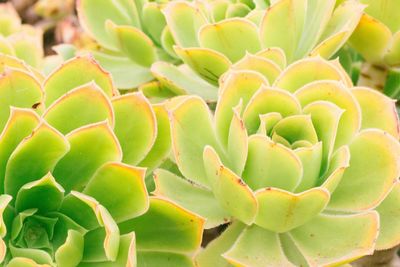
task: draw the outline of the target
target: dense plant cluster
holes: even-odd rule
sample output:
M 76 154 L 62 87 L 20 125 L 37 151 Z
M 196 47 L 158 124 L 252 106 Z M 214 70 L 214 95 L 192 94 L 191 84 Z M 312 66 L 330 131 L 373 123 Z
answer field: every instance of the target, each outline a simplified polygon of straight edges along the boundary
M 23 23 L 11 3 L 0 4 L 0 265 L 9 267 L 36 266 L 191 267 L 377 266 L 377 261 L 392 267 L 400 240 L 400 130 L 395 98 L 400 97 L 400 21 L 398 0 L 208 0 L 190 1 L 76 0 L 75 5 L 79 26 L 68 28 L 73 34 L 54 47 L 55 54 L 45 56 L 41 29 Z M 38 15 L 54 22 L 73 14 L 71 1 L 40 1 L 34 6 Z M 382 250 L 390 255 L 382 260 Z

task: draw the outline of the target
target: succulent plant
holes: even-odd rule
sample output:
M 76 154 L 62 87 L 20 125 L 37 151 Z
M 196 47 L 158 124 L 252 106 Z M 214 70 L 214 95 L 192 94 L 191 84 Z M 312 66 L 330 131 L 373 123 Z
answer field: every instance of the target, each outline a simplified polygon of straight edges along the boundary
M 193 266 L 192 255 L 201 243 L 203 219 L 160 197 L 149 197 L 144 180 L 147 169 L 138 166 L 155 167 L 168 154 L 170 145 L 167 113 L 162 105 L 152 107 L 141 93 L 119 95 L 110 76 L 90 57 L 79 57 L 68 61 L 41 82 L 15 58 L 4 56 L 0 58 L 0 67 L 6 66 L 0 79 L 1 104 L 0 109 L 0 178 L 0 262 L 7 267 L 34 266 L 155 266 Z
M 84 0 L 80 0 L 76 3 L 80 22 L 85 31 L 99 44 L 88 48 L 104 68 L 111 72 L 119 89 L 130 89 L 138 86 L 153 79 L 149 69 L 152 63 L 156 60 L 174 61 L 164 50 L 163 46 L 168 38 L 163 36 L 163 32 L 165 27 L 165 20 L 161 10 L 164 4 L 164 1 L 149 2 L 145 1 L 121 0 L 112 1 Z
M 264 57 L 263 61 L 268 60 L 273 60 L 268 68 L 274 68 L 277 73 L 288 64 L 294 61 L 308 56 L 319 55 L 329 59 L 347 41 L 362 15 L 363 5 L 356 1 L 348 1 L 335 8 L 335 0 L 326 0 L 307 1 L 278 0 L 272 1 L 272 5 L 267 9 L 256 9 L 245 17 L 224 18 L 219 20 L 214 18 L 218 12 L 212 9 L 207 16 L 203 10 L 209 10 L 207 5 L 200 2 L 173 1 L 169 3 L 164 10 L 167 25 L 176 44 L 173 49 L 182 61 L 194 72 L 210 84 L 207 88 L 201 84 L 193 86 L 195 79 L 175 66 L 164 62 L 158 62 L 152 65 L 152 73 L 160 82 L 159 87 L 165 91 L 169 89 L 173 94 L 197 94 L 208 100 L 216 99 L 218 92 L 217 88 L 220 76 L 233 66 L 239 68 L 250 65 L 258 65 L 252 58 L 245 55 L 259 55 Z M 151 96 L 151 92 L 156 90 L 149 86 L 144 88 L 145 94 Z
M 33 26 L 25 24 L 21 24 L 21 19 L 11 3 L 0 3 L 0 53 L 2 53 L 18 57 L 33 67 L 40 68 L 43 60 L 43 51 L 42 34 L 41 30 L 33 27 Z
M 360 85 L 366 85 L 384 92 L 392 97 L 400 98 L 400 88 L 399 84 L 400 76 L 400 71 L 396 68 L 400 66 L 400 21 L 398 17 L 398 10 L 400 7 L 399 1 L 393 0 L 361 0 L 360 2 L 366 4 L 365 12 L 354 32 L 349 40 L 349 44 L 361 54 L 366 61 L 364 65 L 360 79 Z
M 374 90 L 364 87 L 353 87 L 351 80 L 337 61 L 328 61 L 317 56 L 294 62 L 277 75 L 272 84 L 268 76 L 274 74 L 269 62 L 258 56 L 253 56 L 258 68 L 231 69 L 222 76 L 217 105 L 213 115 L 203 99 L 197 96 L 181 96 L 168 101 L 174 157 L 179 170 L 174 172 L 158 169 L 155 173 L 156 188 L 154 195 L 166 197 L 206 218 L 206 229 L 224 225 L 228 228 L 195 257 L 200 267 L 223 266 L 330 266 L 345 263 L 378 250 L 388 249 L 400 243 L 400 202 L 400 165 L 399 122 L 393 100 Z

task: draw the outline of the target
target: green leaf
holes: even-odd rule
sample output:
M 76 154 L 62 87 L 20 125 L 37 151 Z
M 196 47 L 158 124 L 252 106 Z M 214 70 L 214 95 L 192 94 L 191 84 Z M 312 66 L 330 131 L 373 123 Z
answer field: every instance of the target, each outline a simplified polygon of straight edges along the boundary
M 270 60 L 275 63 L 281 68 L 279 69 L 284 69 L 286 66 L 287 65 L 285 52 L 280 48 L 278 47 L 268 47 L 270 48 L 266 48 L 256 53 L 255 55 L 258 56 L 262 57 L 266 59 Z
M 170 153 L 172 144 L 171 139 L 170 124 L 167 110 L 163 104 L 158 105 L 153 105 L 153 110 L 156 117 L 157 123 L 157 136 L 151 149 L 147 154 L 145 158 L 141 161 L 139 165 L 147 168 L 148 172 L 149 171 L 158 166 L 167 158 Z
M 321 186 L 325 188 L 332 194 L 337 187 L 341 180 L 345 171 L 349 167 L 350 157 L 350 151 L 348 146 L 342 146 L 334 153 L 329 163 L 329 167 L 318 182 L 317 185 L 322 184 Z
M 84 189 L 83 193 L 94 198 L 102 204 L 106 208 L 117 223 L 136 217 L 144 213 L 148 208 L 149 202 L 146 188 L 144 183 L 145 169 L 134 167 L 120 163 L 114 162 L 110 163 L 106 163 L 97 170 Z
M 298 186 L 296 187 L 295 192 L 302 192 L 311 188 L 315 186 L 319 179 L 321 168 L 322 159 L 323 143 L 319 142 L 311 147 L 300 147 L 294 150 L 294 152 L 298 157 L 302 163 L 303 170 L 303 174 L 300 182 Z
M 307 141 L 312 144 L 316 144 L 318 141 L 318 137 L 316 132 L 310 115 L 295 115 L 284 118 L 277 123 L 272 130 L 273 135 L 275 133 L 281 136 L 291 144 L 295 143 L 297 141 Z
M 304 86 L 312 82 L 320 80 L 328 80 L 345 81 L 346 79 L 345 77 L 346 73 L 341 71 L 335 64 L 329 61 L 324 60 L 318 56 L 314 58 L 307 58 L 296 62 L 287 67 L 280 75 L 276 80 L 274 84 L 276 87 L 287 90 L 291 92 L 294 92 Z
M 187 64 L 197 73 L 204 79 L 210 83 L 217 86 L 220 76 L 226 72 L 230 68 L 231 64 L 230 60 L 223 54 L 213 50 L 206 48 L 182 48 L 178 46 L 175 46 L 174 49 L 178 56 Z
M 82 190 L 92 176 L 100 166 L 109 161 L 117 161 L 121 160 L 122 154 L 119 144 L 112 130 L 106 122 L 99 123 L 93 124 L 76 129 L 66 136 L 71 147 L 69 151 L 57 164 L 53 172 L 54 176 L 67 192 L 74 190 Z
M 27 260 L 21 260 L 25 264 L 26 261 L 28 261 L 28 264 L 36 264 L 32 266 L 37 266 L 37 264 L 42 264 L 47 267 L 48 266 L 53 266 L 53 262 L 51 257 L 48 253 L 43 250 L 39 249 L 21 248 L 16 247 L 12 245 L 9 245 L 9 250 L 13 258 L 27 258 Z M 16 264 L 15 262 L 12 264 Z M 15 265 L 13 266 L 17 266 L 19 265 Z
M 65 137 L 44 122 L 41 122 L 39 126 L 34 130 L 30 136 L 21 141 L 10 157 L 7 164 L 5 176 L 5 192 L 15 197 L 20 188 L 26 183 L 34 181 L 43 177 L 50 171 L 52 171 L 61 158 L 67 153 L 70 147 Z
M 400 223 L 398 219 L 400 215 L 400 182 L 397 181 L 389 194 L 380 204 L 375 210 L 379 213 L 380 223 L 380 229 L 378 239 L 376 245 L 376 250 L 383 250 L 391 248 L 399 244 L 400 240 Z
M 246 52 L 253 53 L 258 52 L 261 48 L 256 25 L 247 20 L 238 18 L 231 18 L 233 19 L 226 20 L 213 24 L 209 24 L 202 27 L 198 34 L 201 47 L 203 47 L 215 50 L 227 56 L 232 62 L 236 62 L 245 56 Z
M 50 212 L 58 210 L 61 205 L 62 200 L 64 196 L 64 189 L 57 183 L 52 175 L 49 173 L 40 179 L 26 184 L 22 186 L 17 195 L 16 200 L 15 207 L 17 212 L 18 212 L 33 208 L 37 209 L 38 213 L 43 213 Z
M 29 109 L 22 109 L 10 107 L 10 115 L 7 123 L 0 136 L 0 192 L 4 192 L 4 179 L 6 170 L 6 166 L 10 156 L 14 150 L 24 138 L 28 136 L 36 128 L 40 121 L 39 116 L 33 111 Z
M 281 71 L 280 67 L 275 63 L 273 61 L 260 56 L 255 56 L 248 53 L 246 53 L 246 55 L 234 65 L 233 65 L 232 69 L 239 70 L 253 70 L 260 73 L 261 74 L 268 80 L 271 85 L 279 75 Z
M 107 261 L 109 262 L 84 262 L 79 264 L 80 267 L 115 267 L 115 265 L 122 266 L 129 266 L 136 267 L 136 261 L 137 263 L 136 255 L 136 251 L 135 236 L 134 232 L 128 234 L 120 236 L 120 243 L 118 255 L 114 262 Z
M 142 11 L 142 15 L 143 27 L 145 28 L 146 32 L 148 32 L 152 39 L 159 45 L 161 45 L 161 36 L 164 29 L 166 25 L 166 21 L 164 16 L 162 12 L 163 5 L 159 3 L 155 2 L 147 2 L 143 7 Z
M 50 267 L 50 265 L 44 264 L 39 264 L 33 260 L 28 258 L 20 257 L 13 257 L 7 265 L 7 267 L 18 267 L 22 266 L 27 267 Z
M 192 4 L 188 2 L 181 2 L 172 2 L 163 10 L 167 24 L 175 41 L 179 46 L 184 47 L 199 47 L 197 35 L 199 30 L 206 22 L 205 18 L 199 9 L 198 9 Z
M 191 94 L 198 95 L 207 100 L 214 100 L 217 98 L 218 88 L 208 83 L 199 77 L 194 73 L 189 74 L 185 73 L 184 64 L 179 67 L 165 62 L 160 61 L 153 64 L 151 68 L 151 72 L 161 84 L 161 85 L 174 93 L 178 95 L 187 94 Z
M 368 62 L 377 63 L 381 63 L 383 59 L 385 53 L 389 47 L 392 38 L 392 34 L 390 30 L 386 25 L 372 17 L 364 13 L 359 23 L 349 40 L 349 44 L 359 52 Z
M 398 20 L 397 21 L 398 16 L 396 11 L 400 8 L 399 2 L 395 0 L 379 0 L 375 1 L 367 0 L 361 0 L 360 2 L 367 5 L 365 12 L 380 21 L 384 23 L 394 33 L 400 30 L 400 24 Z
M 254 135 L 249 138 L 249 150 L 246 165 L 242 176 L 246 183 L 254 190 L 267 187 L 276 187 L 285 190 L 292 191 L 300 183 L 303 172 L 301 161 L 293 151 L 280 144 L 275 143 L 267 137 L 260 135 Z M 275 167 L 277 166 L 282 166 L 279 168 Z
M 196 215 L 193 214 L 168 201 L 161 198 L 152 197 L 150 200 L 150 209 L 143 215 L 119 224 L 121 233 L 128 233 L 135 230 L 137 245 L 137 250 L 170 252 L 181 253 L 190 253 L 197 250 L 201 242 L 204 220 Z
M 184 267 L 195 267 L 194 263 L 190 256 L 175 253 L 165 252 L 161 252 L 141 251 L 140 250 L 137 252 L 138 262 L 138 266 L 155 267 L 163 266 L 164 267 L 177 267 L 175 266 Z
M 135 165 L 145 158 L 145 157 L 150 150 L 154 143 L 156 138 L 157 130 L 156 118 L 151 106 L 147 99 L 140 93 L 129 93 L 112 99 L 112 104 L 114 109 L 115 119 L 115 126 L 114 131 L 121 145 L 123 156 L 123 162 L 128 164 Z
M 100 261 L 109 260 L 114 261 L 117 257 L 119 246 L 119 230 L 117 225 L 108 211 L 93 198 L 84 194 L 74 191 L 72 191 L 64 200 L 60 211 L 79 224 L 89 230 L 91 230 L 84 235 L 84 250 L 83 261 Z
M 82 126 L 107 120 L 112 126 L 114 123 L 114 115 L 112 106 L 108 98 L 104 93 L 94 82 L 90 82 L 90 83 L 74 89 L 59 98 L 48 107 L 43 117 L 47 122 L 62 133 L 66 134 Z
M 357 100 L 361 108 L 362 118 L 362 122 L 361 129 L 374 128 L 381 129 L 393 135 L 396 139 L 400 139 L 399 126 L 398 116 L 396 110 L 396 106 L 395 101 L 376 91 L 368 88 L 357 87 L 352 90 L 353 94 Z
M 149 68 L 141 66 L 132 61 L 128 58 L 122 55 L 111 55 L 101 52 L 94 51 L 90 51 L 103 68 L 110 72 L 113 78 L 115 85 L 118 89 L 131 89 L 137 87 L 142 84 L 150 81 L 154 79 L 150 72 Z
M 247 71 L 234 71 L 226 74 L 221 81 L 219 95 L 219 100 L 215 112 L 215 119 L 216 131 L 220 142 L 225 146 L 227 145 L 230 126 L 233 116 L 233 108 L 237 106 L 241 102 L 244 108 L 258 89 L 264 84 L 268 84 L 268 81 L 261 75 L 255 72 Z M 253 133 L 250 130 L 249 133 Z
M 247 266 L 251 267 L 266 266 L 287 266 L 289 267 L 294 266 L 286 257 L 282 249 L 278 234 L 262 228 L 253 224 L 242 232 L 242 233 L 229 251 L 222 256 L 235 266 Z
M 79 0 L 77 3 L 77 10 L 80 23 L 85 30 L 87 32 L 97 41 L 103 46 L 110 49 L 116 48 L 111 36 L 109 36 L 104 23 L 109 19 L 118 25 L 129 25 L 137 27 L 140 27 L 138 12 L 133 1 L 125 0 L 114 1 L 102 0 Z
M 259 127 L 261 123 L 260 117 L 264 114 L 277 113 L 282 117 L 286 117 L 298 114 L 301 114 L 301 107 L 299 101 L 291 94 L 285 91 L 278 88 L 263 87 L 259 90 L 253 95 L 244 111 L 243 116 L 244 121 L 247 129 L 250 134 L 255 133 Z M 271 128 L 272 131 L 272 125 Z
M 277 1 L 269 8 L 261 22 L 260 29 L 260 38 L 264 48 L 269 47 L 279 47 L 285 52 L 288 62 L 292 62 L 296 57 L 295 51 L 298 47 L 304 25 L 308 0 L 302 0 L 298 1 L 288 0 L 281 1 Z
M 315 101 L 307 105 L 302 111 L 306 114 L 310 114 L 313 126 L 318 136 L 318 140 L 322 143 L 322 162 L 318 165 L 321 165 L 321 172 L 325 171 L 327 167 L 333 151 L 337 135 L 338 128 L 340 120 L 342 115 L 345 111 L 341 109 L 333 103 L 326 101 Z
M 42 108 L 42 100 L 43 92 L 40 84 L 35 77 L 30 74 L 26 72 L 15 69 L 6 69 L 2 76 L 0 80 L 0 104 L 2 108 L 0 110 L 0 130 L 4 127 L 10 114 L 10 106 L 18 107 L 23 108 L 30 108 L 37 107 L 40 111 Z
M 354 139 L 350 146 L 350 165 L 346 170 L 340 183 L 333 194 L 328 209 L 350 211 L 363 210 L 367 210 L 374 207 L 379 204 L 390 191 L 394 183 L 398 178 L 400 174 L 400 144 L 396 139 L 380 130 L 374 129 L 368 129 L 360 132 Z M 379 159 L 376 159 L 377 155 L 379 155 Z M 354 193 L 356 189 L 357 194 Z
M 232 119 L 230 127 L 229 132 L 228 142 L 226 151 L 229 156 L 229 164 L 234 172 L 239 175 L 241 175 L 245 166 L 248 150 L 248 137 L 246 129 L 244 123 L 239 114 L 240 114 L 242 108 L 239 104 L 234 110 L 234 115 Z
M 114 87 L 111 77 L 108 72 L 105 72 L 91 56 L 80 56 L 67 61 L 53 72 L 50 76 L 48 76 L 44 84 L 44 90 L 46 95 L 45 100 L 46 107 L 48 106 L 61 96 L 70 91 L 70 90 L 93 81 L 103 90 L 106 95 L 110 97 L 118 93 Z
M 261 190 L 256 193 L 257 200 L 259 204 L 259 211 L 255 223 L 259 226 L 274 232 L 281 233 L 289 231 L 310 221 L 324 209 L 329 202 L 330 194 L 325 188 L 313 188 L 302 193 L 296 194 L 283 190 L 272 188 L 267 188 L 261 192 Z
M 370 211 L 365 213 L 352 215 L 320 215 L 311 221 L 291 231 L 290 235 L 309 265 L 314 266 L 324 266 L 334 264 L 346 263 L 356 259 L 362 256 L 372 254 L 379 228 L 379 219 L 378 214 L 374 211 Z
M 341 84 L 334 81 L 319 81 L 306 85 L 295 93 L 295 95 L 299 100 L 302 106 L 304 107 L 314 102 L 323 101 L 329 101 L 344 111 L 340 118 L 336 136 L 334 149 L 347 144 L 351 141 L 361 128 L 362 118 L 362 114 L 356 99 L 350 91 Z M 317 127 L 322 127 L 318 124 L 317 124 Z M 327 117 L 322 119 L 327 120 Z
M 69 230 L 67 238 L 65 243 L 60 247 L 59 247 L 55 253 L 55 259 L 57 266 L 68 267 L 72 267 L 77 266 L 80 262 L 83 256 L 84 240 L 83 236 L 80 232 L 73 230 Z
M 198 97 L 190 96 L 182 103 L 171 112 L 171 129 L 173 149 L 176 161 L 179 168 L 183 175 L 200 184 L 206 186 L 209 184 L 203 164 L 203 151 L 206 145 L 210 145 L 218 149 L 218 143 L 214 131 L 210 112 L 205 102 Z
M 258 207 L 256 199 L 250 187 L 245 184 L 242 179 L 229 169 L 223 165 L 215 151 L 212 147 L 208 146 L 204 150 L 203 158 L 205 167 L 207 171 L 208 178 L 212 187 L 212 190 L 216 199 L 218 200 L 220 205 L 234 217 L 247 224 L 253 224 L 256 215 Z
M 106 20 L 106 27 L 109 33 L 115 38 L 115 42 L 125 55 L 129 57 L 133 61 L 138 64 L 145 67 L 150 67 L 152 63 L 156 60 L 156 49 L 151 39 L 144 33 L 139 29 L 135 27 L 125 25 L 121 26 L 115 24 L 110 20 Z
M 198 214 L 206 219 L 205 228 L 209 229 L 220 225 L 230 220 L 230 215 L 223 209 L 215 198 L 213 192 L 208 189 L 182 178 L 177 176 L 174 174 L 165 170 L 159 169 L 154 172 L 154 177 L 156 188 L 153 194 L 157 196 L 163 196 L 173 201 L 183 207 Z

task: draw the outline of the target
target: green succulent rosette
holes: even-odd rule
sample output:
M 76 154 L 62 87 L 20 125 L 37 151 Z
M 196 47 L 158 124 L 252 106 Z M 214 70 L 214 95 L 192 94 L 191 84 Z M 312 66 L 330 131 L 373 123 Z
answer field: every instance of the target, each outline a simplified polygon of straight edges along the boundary
M 335 0 L 324 1 L 319 0 L 307 1 L 280 0 L 271 2 L 271 6 L 266 9 L 257 8 L 243 17 L 220 16 L 216 9 L 210 8 L 197 2 L 175 1 L 169 3 L 164 10 L 165 17 L 173 39 L 170 46 L 185 64 L 181 66 L 175 66 L 166 62 L 156 62 L 151 69 L 153 74 L 159 81 L 159 90 L 153 89 L 158 85 L 152 84 L 141 88 L 147 97 L 157 96 L 158 91 L 177 95 L 186 94 L 196 94 L 207 100 L 216 100 L 218 93 L 219 77 L 235 65 L 239 66 L 258 64 L 252 60 L 248 61 L 244 59 L 246 54 L 259 55 L 264 57 L 263 61 L 272 61 L 269 67 L 274 69 L 275 73 L 280 73 L 288 64 L 305 57 L 319 55 L 325 58 L 331 58 L 347 40 L 356 26 L 362 14 L 364 6 L 356 1 L 347 1 L 335 8 Z M 203 10 L 211 10 L 208 14 Z
M 4 55 L 0 66 L 8 64 L 0 79 L 0 127 L 2 131 L 0 138 L 0 259 L 2 266 L 12 267 L 29 266 L 82 266 L 86 267 L 93 266 L 194 266 L 192 258 L 201 241 L 203 219 L 160 197 L 149 197 L 145 185 L 146 167 L 156 167 L 169 152 L 168 119 L 165 108 L 160 105 L 153 107 L 141 93 L 118 95 L 110 76 L 91 57 L 78 57 L 66 62 L 41 82 L 30 72 L 11 63 L 19 62 Z
M 43 49 L 42 32 L 41 30 L 30 25 L 21 23 L 21 19 L 11 3 L 0 3 L 0 53 L 18 57 L 23 60 L 31 66 L 37 68 L 41 68 L 44 54 Z
M 210 110 L 205 101 L 197 96 L 182 96 L 172 99 L 169 103 L 174 156 L 179 170 L 174 173 L 161 169 L 157 170 L 155 176 L 156 186 L 155 195 L 166 197 L 206 218 L 206 229 L 226 225 L 227 229 L 196 256 L 198 267 L 222 266 L 331 266 L 348 262 L 377 250 L 388 249 L 400 243 L 399 203 L 400 199 L 400 164 L 399 121 L 395 109 L 394 101 L 377 91 L 364 87 L 353 87 L 350 78 L 336 61 L 328 61 L 318 57 L 304 59 L 291 64 L 278 74 L 273 83 L 269 82 L 270 64 L 261 57 L 255 57 L 260 63 L 257 69 L 232 69 L 222 76 L 217 105 L 214 113 Z
M 149 68 L 154 61 L 159 60 L 174 62 L 174 60 L 163 48 L 167 38 L 163 36 L 166 23 L 161 10 L 164 5 L 164 1 L 157 1 L 153 2 L 147 1 L 119 0 L 115 1 L 101 0 L 79 0 L 77 3 L 77 9 L 80 23 L 84 30 L 88 34 L 98 43 L 97 47 L 89 48 L 101 65 L 113 75 L 117 88 L 122 89 L 130 89 L 138 86 L 153 79 Z

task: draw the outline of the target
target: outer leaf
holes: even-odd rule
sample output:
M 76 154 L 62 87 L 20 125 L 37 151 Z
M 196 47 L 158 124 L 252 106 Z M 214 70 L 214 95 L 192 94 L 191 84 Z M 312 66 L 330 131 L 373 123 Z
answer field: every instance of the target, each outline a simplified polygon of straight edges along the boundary
M 379 204 L 390 191 L 394 183 L 398 178 L 400 174 L 400 144 L 391 136 L 379 130 L 373 129 L 361 131 L 350 145 L 350 166 L 346 170 L 340 183 L 333 194 L 329 207 L 331 209 L 352 211 L 359 210 L 367 210 Z M 352 193 L 357 189 L 357 194 Z M 379 160 L 375 157 L 379 154 Z
M 197 97 L 193 96 L 187 98 L 185 101 L 172 111 L 171 118 L 171 128 L 173 149 L 176 161 L 180 170 L 184 176 L 189 178 L 194 181 L 206 186 L 209 184 L 203 165 L 203 150 L 208 144 L 218 149 L 218 145 L 212 125 L 210 112 L 205 102 Z
M 232 171 L 223 165 L 220 160 L 214 149 L 208 146 L 204 150 L 203 158 L 205 167 L 207 171 L 208 178 L 212 186 L 212 190 L 216 199 L 219 201 L 220 205 L 234 217 L 247 224 L 252 224 L 254 221 L 258 207 L 256 199 L 252 191 L 243 181 L 243 180 Z
M 291 92 L 295 92 L 295 91 L 303 86 L 315 81 L 320 80 L 331 80 L 344 81 L 346 73 L 344 73 L 332 63 L 324 60 L 321 58 L 318 57 L 314 58 L 309 58 L 295 62 L 287 68 L 281 74 L 276 80 L 274 84 L 277 88 L 285 89 Z
M 143 215 L 137 218 L 129 220 L 119 225 L 121 232 L 124 233 L 135 231 L 137 239 L 137 249 L 139 250 L 184 253 L 194 252 L 200 244 L 204 220 L 195 215 L 190 213 L 176 205 L 166 200 L 159 198 L 150 198 L 150 209 Z
M 150 81 L 155 78 L 151 74 L 149 68 L 141 66 L 132 61 L 128 58 L 124 56 L 118 55 L 112 55 L 100 52 L 95 51 L 91 51 L 91 52 L 95 58 L 101 65 L 103 67 L 112 74 L 116 87 L 120 89 L 130 89 L 135 88 L 142 84 Z
M 150 67 L 153 62 L 155 61 L 157 56 L 155 47 L 151 39 L 139 29 L 131 26 L 119 26 L 108 20 L 106 24 L 107 29 L 114 37 L 119 48 L 133 61 L 142 66 L 146 67 Z
M 41 102 L 43 94 L 40 83 L 30 74 L 26 72 L 14 69 L 7 69 L 2 76 L 0 80 L 0 104 L 2 108 L 0 110 L 0 129 L 3 129 L 7 121 L 8 117 L 10 113 L 10 106 L 25 108 L 30 108 L 35 107 L 41 109 Z
M 314 188 L 299 194 L 295 194 L 282 190 L 271 188 L 266 188 L 268 189 L 258 191 L 256 194 L 257 200 L 259 204 L 259 211 L 255 223 L 260 226 L 271 231 L 281 233 L 289 231 L 308 222 L 321 212 L 326 206 L 328 204 L 330 195 L 328 191 L 323 188 Z
M 103 46 L 110 49 L 115 48 L 112 38 L 107 33 L 105 26 L 106 20 L 111 20 L 118 25 L 130 25 L 138 27 L 140 24 L 136 6 L 133 1 L 125 0 L 120 1 L 96 0 L 79 0 L 77 3 L 77 9 L 80 22 L 86 31 Z
M 106 95 L 111 96 L 115 95 L 117 93 L 112 82 L 110 75 L 101 68 L 94 59 L 89 56 L 83 56 L 81 57 L 77 57 L 67 61 L 57 69 L 49 76 L 47 78 L 44 84 L 44 90 L 46 95 L 45 104 L 48 106 L 58 98 L 73 89 L 79 86 L 93 81 L 103 90 Z
M 218 23 L 206 25 L 201 28 L 199 32 L 199 41 L 201 46 L 207 48 L 215 50 L 227 56 L 232 62 L 236 62 L 242 58 L 247 52 L 254 53 L 260 50 L 261 48 L 256 25 L 244 19 L 234 18 L 235 19 L 224 20 Z
M 351 215 L 320 215 L 308 223 L 291 231 L 290 233 L 297 247 L 311 266 L 319 266 L 344 263 L 356 259 L 361 256 L 367 255 L 373 252 L 375 240 L 377 236 L 379 227 L 379 219 L 378 215 L 374 210 L 363 214 Z M 331 240 L 328 242 L 325 240 Z
M 114 134 L 106 122 L 99 123 L 79 128 L 67 135 L 68 142 L 70 143 L 71 149 L 58 163 L 55 168 L 53 174 L 64 188 L 68 192 L 72 190 L 82 190 L 91 177 L 100 166 L 109 161 L 119 161 L 122 156 L 121 149 Z
M 400 215 L 400 182 L 397 181 L 394 186 L 392 190 L 387 197 L 383 201 L 376 209 L 379 214 L 380 222 L 380 230 L 378 239 L 376 245 L 376 250 L 382 250 L 391 248 L 400 243 L 400 223 L 398 219 Z
M 239 237 L 230 250 L 223 255 L 229 262 L 236 266 L 247 266 L 251 267 L 266 266 L 295 266 L 287 260 L 282 249 L 278 234 L 264 229 L 256 225 L 252 225 L 245 230 L 243 232 Z
M 27 183 L 39 179 L 54 168 L 58 161 L 66 154 L 69 149 L 69 145 L 66 139 L 58 132 L 43 121 L 32 133 L 29 137 L 25 138 L 17 147 L 11 155 L 7 164 L 5 176 L 5 192 L 15 196 L 20 188 Z
M 349 40 L 349 42 L 358 52 L 362 54 L 364 58 L 370 62 L 377 63 L 381 62 L 383 58 L 385 52 L 388 48 L 392 35 L 390 29 L 384 24 L 372 17 L 364 13 L 357 27 Z
M 155 171 L 154 177 L 156 188 L 153 194 L 157 196 L 164 196 L 185 208 L 198 214 L 206 219 L 205 229 L 212 228 L 222 224 L 230 220 L 230 215 L 223 209 L 215 198 L 213 192 L 194 183 L 184 179 L 164 170 L 159 169 Z
M 283 49 L 289 62 L 292 62 L 295 58 L 295 50 L 300 40 L 302 31 L 304 26 L 304 22 L 306 13 L 306 6 L 308 1 L 304 0 L 297 1 L 289 0 L 285 0 L 283 1 L 278 1 L 271 6 L 265 14 L 260 26 L 260 36 L 263 47 L 279 47 Z M 283 31 L 286 33 L 282 35 Z
M 163 105 L 154 105 L 153 110 L 155 114 L 157 122 L 157 136 L 151 149 L 147 154 L 145 158 L 141 161 L 140 166 L 146 167 L 150 170 L 158 166 L 162 162 L 164 161 L 166 157 L 170 154 L 172 144 L 171 143 L 171 137 L 170 126 L 167 109 Z
M 46 121 L 51 125 L 64 134 L 66 134 L 82 126 L 106 120 L 112 125 L 114 124 L 114 113 L 110 102 L 108 98 L 98 86 L 93 81 L 91 83 L 81 86 L 64 95 L 54 102 L 47 108 L 45 113 L 43 116 Z
M 231 64 L 230 60 L 223 54 L 213 50 L 205 48 L 181 48 L 175 45 L 174 49 L 178 56 L 187 64 L 197 73 L 203 78 L 212 84 L 218 85 L 218 80 L 222 74 L 226 72 L 229 68 Z
M 198 43 L 197 34 L 201 26 L 205 24 L 206 20 L 202 13 L 190 3 L 182 1 L 175 1 L 167 6 L 163 11 L 170 31 L 176 42 L 179 46 L 184 47 L 199 47 Z
M 144 182 L 145 169 L 138 168 L 116 162 L 114 163 L 107 163 L 98 169 L 84 189 L 83 193 L 94 198 L 102 204 L 110 213 L 117 223 L 133 218 L 142 214 L 147 210 L 149 202 Z
M 356 87 L 352 91 L 357 100 L 360 105 L 362 114 L 362 129 L 372 128 L 376 128 L 381 129 L 393 135 L 396 139 L 400 139 L 399 126 L 399 120 L 397 115 L 395 102 L 391 99 L 376 91 L 368 88 L 362 88 Z
M 115 114 L 115 127 L 114 131 L 121 145 L 123 153 L 123 162 L 134 165 L 139 163 L 146 155 L 154 144 L 157 133 L 156 117 L 147 99 L 140 93 L 130 93 L 112 99 L 112 102 Z
M 10 156 L 14 150 L 23 139 L 32 133 L 33 129 L 36 128 L 40 121 L 38 115 L 33 111 L 29 109 L 19 109 L 11 107 L 10 110 L 10 116 L 8 121 L 0 137 L 0 192 L 4 192 L 4 179 L 6 170 L 6 166 Z

